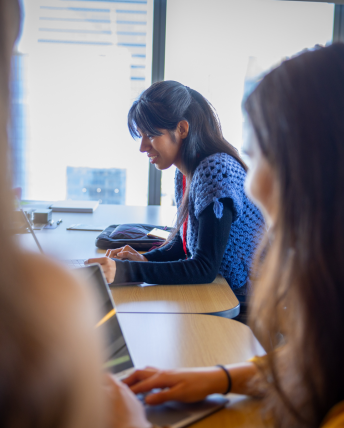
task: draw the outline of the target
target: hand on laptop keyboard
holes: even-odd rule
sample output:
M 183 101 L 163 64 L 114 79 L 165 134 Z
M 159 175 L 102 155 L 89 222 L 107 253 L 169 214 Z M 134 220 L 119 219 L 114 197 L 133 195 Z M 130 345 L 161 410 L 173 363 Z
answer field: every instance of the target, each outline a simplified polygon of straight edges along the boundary
M 145 400 L 147 404 L 156 405 L 175 400 L 187 403 L 197 402 L 204 399 L 209 395 L 215 393 L 224 393 L 228 387 L 228 380 L 223 371 L 217 367 L 210 367 L 208 368 L 169 370 L 160 370 L 153 368 L 148 368 L 141 370 L 137 370 L 132 374 L 121 381 L 129 386 L 135 394 L 153 392 L 145 395 Z M 155 393 L 154 388 L 162 388 L 159 392 Z

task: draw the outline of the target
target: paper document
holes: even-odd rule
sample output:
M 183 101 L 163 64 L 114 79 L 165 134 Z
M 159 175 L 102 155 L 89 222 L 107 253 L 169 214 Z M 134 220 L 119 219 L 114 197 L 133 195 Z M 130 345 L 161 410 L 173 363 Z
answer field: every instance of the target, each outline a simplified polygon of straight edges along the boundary
M 50 207 L 53 211 L 54 212 L 65 212 L 88 213 L 93 213 L 99 205 L 99 201 L 81 201 L 68 200 L 64 201 L 58 201 L 53 203 Z
M 87 224 L 73 224 L 65 229 L 70 230 L 88 231 L 102 231 L 107 227 L 103 226 L 98 226 Z

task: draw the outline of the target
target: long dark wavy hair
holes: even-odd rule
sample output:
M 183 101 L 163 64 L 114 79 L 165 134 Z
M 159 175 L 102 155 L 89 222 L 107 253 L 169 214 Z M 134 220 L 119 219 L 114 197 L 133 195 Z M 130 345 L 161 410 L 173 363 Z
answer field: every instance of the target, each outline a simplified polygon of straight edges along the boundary
M 269 354 L 268 365 L 260 364 L 266 390 L 266 409 L 272 411 L 279 427 L 319 427 L 327 412 L 337 403 L 344 399 L 344 160 L 344 44 L 334 44 L 328 47 L 306 52 L 285 62 L 266 76 L 247 100 L 245 106 L 257 137 L 260 149 L 274 171 L 279 189 L 279 213 L 277 221 L 272 230 L 272 243 L 260 271 L 261 275 L 251 302 L 250 322 L 254 331 Z
M 145 91 L 141 95 L 133 104 L 128 114 L 128 127 L 133 138 L 140 138 L 140 132 L 148 135 L 157 136 L 162 135 L 162 130 L 168 130 L 173 138 L 173 133 L 177 128 L 178 123 L 185 119 L 189 125 L 189 132 L 181 147 L 181 157 L 187 180 L 187 185 L 184 197 L 178 212 L 176 225 L 168 240 L 173 238 L 183 223 L 188 213 L 189 187 L 194 173 L 199 163 L 207 157 L 216 153 L 227 153 L 239 162 L 246 171 L 247 168 L 237 151 L 223 136 L 219 120 L 214 108 L 200 93 L 175 81 L 163 81 L 155 83 Z

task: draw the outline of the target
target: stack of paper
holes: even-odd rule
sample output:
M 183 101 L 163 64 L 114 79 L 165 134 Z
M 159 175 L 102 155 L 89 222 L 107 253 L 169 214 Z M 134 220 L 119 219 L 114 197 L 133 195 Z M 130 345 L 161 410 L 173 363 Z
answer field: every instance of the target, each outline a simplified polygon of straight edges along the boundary
M 58 201 L 52 204 L 50 207 L 53 211 L 54 212 L 63 212 L 86 213 L 93 213 L 99 205 L 99 201 L 80 201 L 69 200 L 65 201 Z

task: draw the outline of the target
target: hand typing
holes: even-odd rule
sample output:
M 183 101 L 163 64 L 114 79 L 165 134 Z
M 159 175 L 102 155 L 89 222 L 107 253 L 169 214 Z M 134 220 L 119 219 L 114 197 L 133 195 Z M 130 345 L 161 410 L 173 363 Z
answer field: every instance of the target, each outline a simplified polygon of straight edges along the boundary
M 226 391 L 228 384 L 227 378 L 222 370 L 216 367 L 190 369 L 168 370 L 160 370 L 150 367 L 136 371 L 122 382 L 129 386 L 135 394 L 151 391 L 156 388 L 161 388 L 161 391 L 146 396 L 146 403 L 152 405 L 157 405 L 171 400 L 175 400 L 183 402 L 195 402 L 203 399 L 210 394 L 215 393 L 222 393 Z
M 128 245 L 125 246 L 117 249 L 110 250 L 112 249 L 107 250 L 106 255 L 107 257 L 112 258 L 116 258 L 122 260 L 140 261 L 144 261 L 147 262 L 148 260 L 142 255 L 138 253 L 138 252 Z

